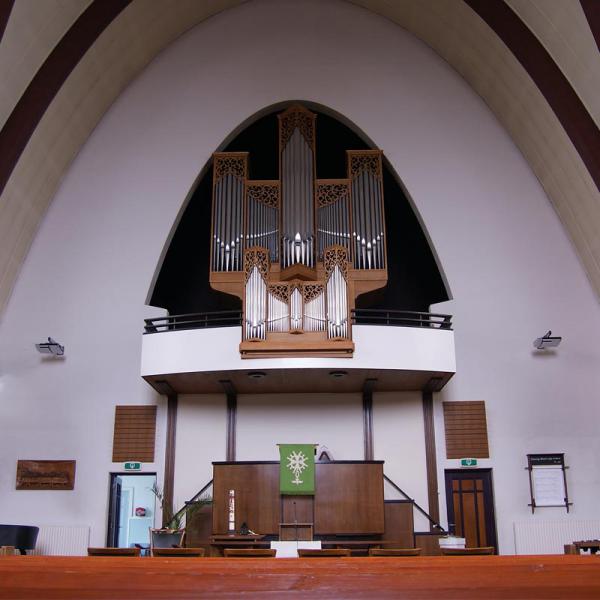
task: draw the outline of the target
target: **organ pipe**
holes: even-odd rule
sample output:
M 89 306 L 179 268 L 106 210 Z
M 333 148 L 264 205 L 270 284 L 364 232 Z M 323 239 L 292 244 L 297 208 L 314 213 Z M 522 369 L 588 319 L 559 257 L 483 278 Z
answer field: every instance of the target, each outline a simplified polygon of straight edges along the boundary
M 210 280 L 215 287 L 229 293 L 239 284 L 244 302 L 243 340 L 267 340 L 269 334 L 322 332 L 323 339 L 342 340 L 350 338 L 350 290 L 376 289 L 378 281 L 387 281 L 385 226 L 382 180 L 382 153 L 378 150 L 347 150 L 347 177 L 343 179 L 317 179 L 315 171 L 315 115 L 303 107 L 293 106 L 279 115 L 279 180 L 248 180 L 248 153 L 214 153 L 211 255 L 211 272 L 220 273 Z M 382 274 L 360 276 L 360 271 L 382 270 Z M 290 268 L 295 266 L 305 266 L 309 271 Z M 349 287 L 349 267 L 354 283 Z
M 213 177 L 214 181 L 213 198 L 213 228 L 212 271 L 241 271 L 242 265 L 244 238 L 244 190 L 247 171 L 245 153 L 217 153 L 214 157 Z
M 315 267 L 314 246 L 315 232 L 314 215 L 314 115 L 302 107 L 298 107 L 280 115 L 280 168 L 282 207 L 282 233 L 281 248 L 282 258 L 281 263 L 283 269 L 296 264 L 301 264 L 310 268 Z
M 282 295 L 280 288 L 278 291 L 277 287 L 281 288 L 283 286 L 275 286 L 269 289 L 268 296 L 268 332 L 287 332 L 290 328 L 290 317 L 287 287 Z
M 294 287 L 290 297 L 290 329 L 293 331 L 302 331 L 302 317 L 303 313 L 302 300 L 302 295 L 298 287 Z
M 349 320 L 347 276 L 347 262 L 348 254 L 346 249 L 340 246 L 332 246 L 325 250 L 324 259 L 327 277 L 326 290 L 327 317 L 327 334 L 329 339 L 349 338 Z
M 377 151 L 353 151 L 348 153 L 349 163 L 349 176 L 351 180 L 352 211 L 353 227 L 352 236 L 354 260 L 354 267 L 358 269 L 385 269 L 385 256 L 383 206 L 381 186 L 381 153 Z
M 247 249 L 245 256 L 245 270 L 246 274 L 245 295 L 244 326 L 244 335 L 246 340 L 266 340 L 267 308 L 267 290 L 266 275 L 268 271 L 268 251 L 264 248 L 255 248 Z
M 308 332 L 324 331 L 326 327 L 326 318 L 325 297 L 324 290 L 319 291 L 312 297 L 307 299 L 306 296 L 307 287 L 310 288 L 316 286 L 305 286 L 305 291 L 303 329 Z

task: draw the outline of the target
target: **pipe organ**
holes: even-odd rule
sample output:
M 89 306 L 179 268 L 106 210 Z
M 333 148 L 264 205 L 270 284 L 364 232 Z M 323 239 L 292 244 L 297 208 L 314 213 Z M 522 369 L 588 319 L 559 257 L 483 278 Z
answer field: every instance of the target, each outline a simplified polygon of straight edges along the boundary
M 243 300 L 242 356 L 330 355 L 335 356 L 351 356 L 354 348 L 351 338 L 350 314 L 358 295 L 385 286 L 387 282 L 385 224 L 382 179 L 382 154 L 380 150 L 347 150 L 347 177 L 343 179 L 317 179 L 316 174 L 316 115 L 300 105 L 294 105 L 279 115 L 279 180 L 249 180 L 248 175 L 248 153 L 214 153 L 213 168 L 211 268 L 210 283 L 215 289 L 239 296 Z

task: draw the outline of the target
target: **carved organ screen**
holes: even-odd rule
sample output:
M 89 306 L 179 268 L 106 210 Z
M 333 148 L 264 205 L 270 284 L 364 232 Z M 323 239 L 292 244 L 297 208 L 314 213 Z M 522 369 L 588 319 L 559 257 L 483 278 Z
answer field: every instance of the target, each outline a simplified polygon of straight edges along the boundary
M 213 172 L 213 207 L 210 284 L 215 289 L 239 296 L 243 301 L 243 323 L 240 350 L 243 356 L 322 355 L 350 356 L 354 348 L 351 338 L 351 312 L 358 295 L 385 286 L 387 282 L 385 227 L 382 179 L 382 154 L 380 150 L 347 150 L 347 179 L 317 179 L 315 163 L 316 115 L 300 105 L 294 105 L 279 115 L 279 180 L 249 180 L 248 175 L 248 153 L 214 153 Z

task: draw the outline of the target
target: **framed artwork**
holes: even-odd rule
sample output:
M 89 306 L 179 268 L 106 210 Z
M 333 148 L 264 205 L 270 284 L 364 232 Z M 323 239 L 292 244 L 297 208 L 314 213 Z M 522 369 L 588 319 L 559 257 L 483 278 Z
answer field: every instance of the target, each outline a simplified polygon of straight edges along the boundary
M 18 460 L 17 464 L 16 485 L 16 490 L 74 490 L 76 460 Z

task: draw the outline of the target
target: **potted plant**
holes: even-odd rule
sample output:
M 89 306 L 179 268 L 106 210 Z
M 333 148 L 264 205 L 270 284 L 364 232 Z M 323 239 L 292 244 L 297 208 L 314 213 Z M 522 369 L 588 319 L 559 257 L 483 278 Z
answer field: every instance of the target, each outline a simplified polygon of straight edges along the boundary
M 173 511 L 171 506 L 166 504 L 163 492 L 155 482 L 152 487 L 151 490 L 159 502 L 163 515 L 163 527 L 159 529 L 151 529 L 151 547 L 169 548 L 172 547 L 182 546 L 185 530 L 185 525 L 190 518 L 202 507 L 212 503 L 212 497 L 207 494 L 203 495 L 188 502 L 181 508 L 177 511 Z

